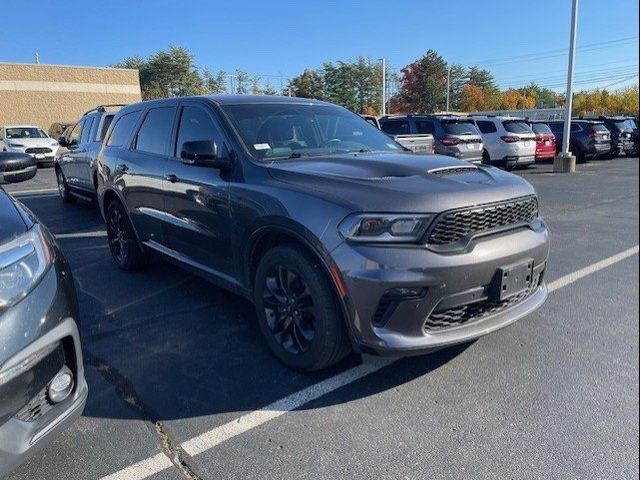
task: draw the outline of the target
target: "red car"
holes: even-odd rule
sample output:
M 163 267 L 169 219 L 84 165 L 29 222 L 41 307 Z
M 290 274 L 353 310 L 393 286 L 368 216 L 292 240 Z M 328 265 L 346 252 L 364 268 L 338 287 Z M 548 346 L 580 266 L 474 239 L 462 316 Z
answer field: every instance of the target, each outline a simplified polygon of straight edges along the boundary
M 537 161 L 553 159 L 556 154 L 556 139 L 549 126 L 544 122 L 540 121 L 540 122 L 533 121 L 529 122 L 536 136 L 536 143 L 535 160 Z

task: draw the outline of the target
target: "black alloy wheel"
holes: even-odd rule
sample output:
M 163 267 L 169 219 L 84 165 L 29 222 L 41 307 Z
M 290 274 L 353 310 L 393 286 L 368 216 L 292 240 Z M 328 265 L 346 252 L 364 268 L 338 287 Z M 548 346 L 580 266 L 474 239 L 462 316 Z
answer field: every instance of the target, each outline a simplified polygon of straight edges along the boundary
M 144 266 L 148 260 L 148 254 L 143 250 L 138 241 L 132 226 L 124 208 L 119 201 L 115 200 L 108 205 L 106 218 L 107 228 L 107 236 L 111 253 L 114 260 L 118 267 L 124 270 L 135 270 Z

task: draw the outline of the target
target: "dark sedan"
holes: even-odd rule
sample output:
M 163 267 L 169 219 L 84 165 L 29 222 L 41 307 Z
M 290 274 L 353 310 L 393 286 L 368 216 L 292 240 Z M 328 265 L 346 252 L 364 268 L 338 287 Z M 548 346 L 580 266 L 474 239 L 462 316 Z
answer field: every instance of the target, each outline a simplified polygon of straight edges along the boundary
M 53 236 L 25 207 L 6 193 L 0 185 L 0 477 L 6 474 L 58 435 L 82 414 L 87 395 L 87 386 L 84 375 L 77 322 L 78 314 L 77 296 L 70 268 Z M 27 180 L 35 175 L 35 168 L 26 174 L 23 167 L 34 160 L 28 155 L 0 152 L 0 183 Z

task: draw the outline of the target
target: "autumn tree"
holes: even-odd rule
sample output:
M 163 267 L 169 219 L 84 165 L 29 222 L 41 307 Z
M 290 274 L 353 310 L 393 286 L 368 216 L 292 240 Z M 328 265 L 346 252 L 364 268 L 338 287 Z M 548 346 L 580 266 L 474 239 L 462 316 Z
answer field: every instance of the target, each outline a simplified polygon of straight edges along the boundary
M 487 96 L 481 88 L 475 85 L 468 84 L 463 89 L 461 96 L 461 106 L 463 110 L 469 112 L 486 110 L 487 102 Z
M 401 72 L 401 80 L 399 100 L 413 111 L 418 112 L 430 113 L 444 108 L 446 104 L 447 72 L 447 64 L 435 50 L 428 50 L 421 58 L 403 68 Z

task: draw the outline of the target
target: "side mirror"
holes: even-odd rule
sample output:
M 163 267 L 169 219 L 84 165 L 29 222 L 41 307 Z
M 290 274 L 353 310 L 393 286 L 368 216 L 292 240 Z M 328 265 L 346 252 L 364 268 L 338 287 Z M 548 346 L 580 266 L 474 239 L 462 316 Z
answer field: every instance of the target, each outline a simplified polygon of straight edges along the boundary
M 217 152 L 217 146 L 215 142 L 210 140 L 205 141 L 198 141 L 184 142 L 181 147 L 180 156 L 182 163 L 190 165 L 213 168 L 224 168 L 230 165 L 228 159 L 219 158 Z
M 59 145 L 62 147 L 67 147 L 68 145 L 66 138 L 64 136 L 60 136 L 58 140 Z
M 0 183 L 17 183 L 26 181 L 31 179 L 37 174 L 37 162 L 33 156 L 26 154 L 10 152 L 0 152 Z

